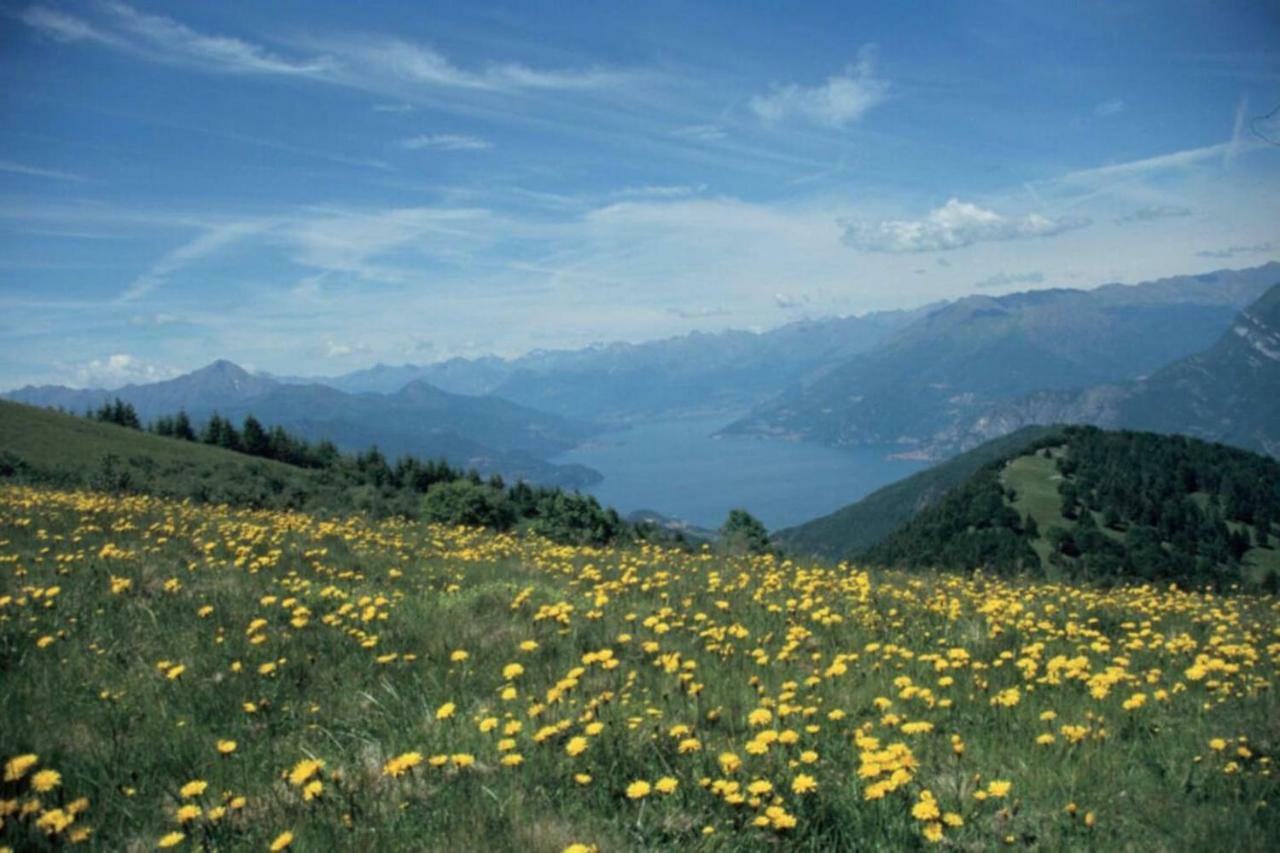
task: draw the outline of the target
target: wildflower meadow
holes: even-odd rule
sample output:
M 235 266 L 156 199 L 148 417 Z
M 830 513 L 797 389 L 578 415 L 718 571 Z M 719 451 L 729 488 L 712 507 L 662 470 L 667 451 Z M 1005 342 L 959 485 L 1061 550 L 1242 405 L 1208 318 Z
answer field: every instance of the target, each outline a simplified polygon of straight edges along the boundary
M 1280 837 L 1274 756 L 1280 736 L 1280 707 L 1273 687 L 1280 661 L 1280 603 L 1274 597 L 1145 586 L 1102 588 L 975 575 L 869 573 L 856 567 L 640 545 L 619 549 L 563 546 L 530 534 L 205 506 L 171 500 L 5 486 L 0 504 L 0 848 L 359 850 L 824 850 L 942 848 L 1267 849 Z

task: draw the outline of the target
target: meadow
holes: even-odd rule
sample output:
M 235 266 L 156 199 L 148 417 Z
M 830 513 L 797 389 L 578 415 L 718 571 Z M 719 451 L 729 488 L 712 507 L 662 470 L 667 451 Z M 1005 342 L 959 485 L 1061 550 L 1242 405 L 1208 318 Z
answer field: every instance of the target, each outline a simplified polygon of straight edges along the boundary
M 1280 839 L 1274 757 L 1280 737 L 1280 708 L 1273 687 L 1280 661 L 1280 602 L 1275 597 L 1146 586 L 1103 588 L 972 575 L 907 574 L 640 544 L 622 549 L 562 546 L 533 535 L 198 504 L 162 498 L 4 485 L 0 494 L 0 848 L 328 850 L 819 850 L 1018 847 L 1123 850 L 1264 850 Z

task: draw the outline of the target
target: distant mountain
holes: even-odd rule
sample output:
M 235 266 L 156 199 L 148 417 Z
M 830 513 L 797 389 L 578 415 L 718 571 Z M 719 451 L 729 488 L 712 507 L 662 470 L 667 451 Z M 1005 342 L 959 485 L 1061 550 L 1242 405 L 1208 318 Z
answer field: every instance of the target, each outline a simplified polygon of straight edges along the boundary
M 310 440 L 328 439 L 345 450 L 362 450 L 376 444 L 384 454 L 446 459 L 454 465 L 550 485 L 581 487 L 600 481 L 600 474 L 585 466 L 551 464 L 545 458 L 565 451 L 596 431 L 594 427 L 493 397 L 474 397 L 448 393 L 421 381 L 410 383 L 393 395 L 352 394 L 322 385 L 293 385 L 251 374 L 229 361 L 220 361 L 175 379 L 144 385 L 130 385 L 114 391 L 69 389 L 57 386 L 29 387 L 4 395 L 13 401 L 81 413 L 116 397 L 132 404 L 144 421 L 184 409 L 198 422 L 217 412 L 238 421 L 251 414 L 266 425 L 279 425 Z
M 1000 573 L 1018 572 L 1105 582 L 1172 581 L 1187 586 L 1245 584 L 1280 589 L 1280 529 L 1280 461 L 1254 453 L 1183 436 L 1104 431 L 1091 427 L 1067 427 L 986 465 L 866 552 L 866 563 L 901 567 L 964 570 L 982 568 Z
M 923 309 L 872 313 L 862 316 L 796 322 L 767 332 L 730 331 L 687 335 L 637 344 L 615 343 L 574 350 L 539 351 L 510 361 L 498 358 L 454 359 L 430 365 L 380 365 L 339 377 L 284 380 L 292 382 L 318 382 L 352 392 L 389 393 L 416 379 L 456 393 L 493 395 L 571 418 L 618 422 L 707 411 L 744 410 L 796 382 L 816 376 L 824 370 L 874 346 L 934 306 Z
M 1207 350 L 1177 361 L 1138 381 L 1067 391 L 1043 392 L 996 405 L 959 429 L 948 441 L 953 445 L 962 445 L 1032 423 L 1073 423 L 1184 434 L 1227 443 L 1280 457 L 1280 285 L 1276 285 L 1238 315 L 1227 331 Z
M 936 503 L 985 465 L 1018 452 L 1031 444 L 1061 432 L 1057 427 L 1029 426 L 980 446 L 880 489 L 856 502 L 827 515 L 794 527 L 779 530 L 773 534 L 773 540 L 789 553 L 818 556 L 834 560 L 854 560 L 924 509 Z
M 943 306 L 903 328 L 878 347 L 855 356 L 810 382 L 798 384 L 729 427 L 727 432 L 764 434 L 841 446 L 897 444 L 937 458 L 980 443 L 956 441 L 956 434 L 1000 403 L 1040 392 L 1054 392 L 1135 379 L 1210 346 L 1229 327 L 1236 312 L 1280 280 L 1280 262 L 1253 269 L 1181 277 L 1132 286 L 1111 285 L 1093 290 L 1044 290 L 998 297 L 976 296 Z
M 48 408 L 60 408 L 79 415 L 116 397 L 132 404 L 142 418 L 149 419 L 184 409 L 193 414 L 204 414 L 257 398 L 277 388 L 279 383 L 270 378 L 251 374 L 232 362 L 220 359 L 202 368 L 172 379 L 140 385 L 132 383 L 114 391 L 98 389 L 74 389 L 63 386 L 28 386 L 2 395 L 7 399 Z

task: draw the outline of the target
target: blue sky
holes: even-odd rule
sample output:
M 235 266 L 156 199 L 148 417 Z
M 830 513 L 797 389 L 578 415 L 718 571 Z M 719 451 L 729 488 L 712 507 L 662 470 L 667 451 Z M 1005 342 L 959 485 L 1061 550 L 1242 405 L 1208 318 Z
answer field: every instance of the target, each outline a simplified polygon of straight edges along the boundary
M 273 373 L 332 374 L 367 365 L 652 338 L 700 329 L 765 328 L 804 318 L 910 306 L 971 293 L 1099 284 L 1263 263 L 1280 256 L 1280 10 L 1273 4 L 1191 2 L 1070 4 L 984 3 L 600 3 L 52 2 L 0 5 L 0 388 L 38 381 L 107 386 L 166 377 L 223 356 Z

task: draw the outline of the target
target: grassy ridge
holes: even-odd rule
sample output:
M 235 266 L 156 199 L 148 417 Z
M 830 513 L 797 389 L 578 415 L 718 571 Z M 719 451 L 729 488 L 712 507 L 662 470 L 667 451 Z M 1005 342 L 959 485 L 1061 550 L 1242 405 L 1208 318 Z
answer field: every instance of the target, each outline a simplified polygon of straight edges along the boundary
M 855 503 L 804 524 L 778 531 L 773 538 L 788 551 L 836 560 L 854 560 L 924 509 L 934 504 L 989 462 L 1014 454 L 1032 443 L 1056 434 L 1058 428 L 1034 426 L 1024 428 L 882 488 Z
M 557 545 L 537 537 L 367 519 L 228 509 L 166 500 L 0 486 L 0 757 L 12 777 L 0 783 L 0 846 L 49 850 L 77 837 L 102 849 L 191 848 L 345 850 L 391 849 L 599 850 L 910 849 L 937 841 L 966 848 L 1214 849 L 1227 837 L 1238 850 L 1268 850 L 1280 832 L 1272 757 L 1280 746 L 1275 680 L 1280 662 L 1280 605 L 1269 596 L 1217 596 L 1148 587 L 1098 588 L 982 577 L 882 574 L 641 546 L 625 550 Z

